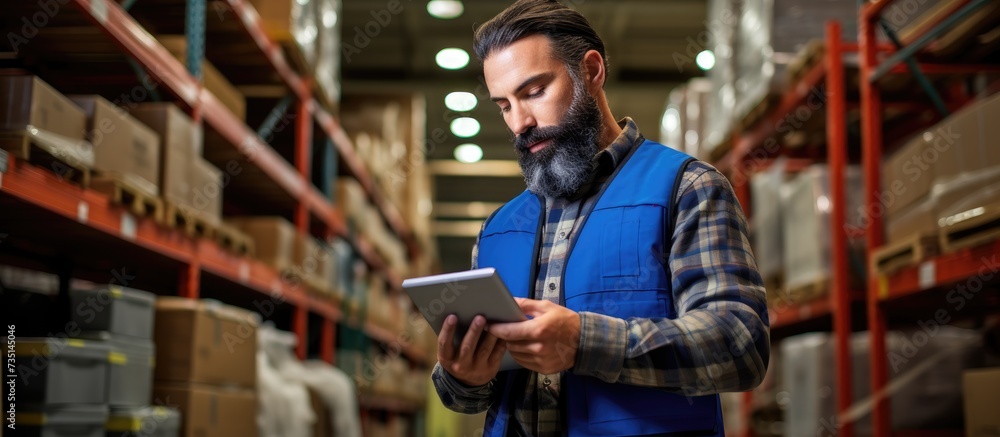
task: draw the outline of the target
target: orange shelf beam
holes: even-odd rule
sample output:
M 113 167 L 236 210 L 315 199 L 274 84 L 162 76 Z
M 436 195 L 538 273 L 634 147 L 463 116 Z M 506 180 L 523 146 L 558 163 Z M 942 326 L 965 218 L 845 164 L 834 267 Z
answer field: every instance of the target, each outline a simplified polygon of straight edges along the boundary
M 936 257 L 915 266 L 905 268 L 879 280 L 877 300 L 888 301 L 948 286 L 967 279 L 978 278 L 982 282 L 986 282 L 997 277 L 1000 270 L 1000 240 L 987 244 Z
M 829 299 L 818 299 L 807 303 L 795 305 L 789 305 L 776 309 L 770 311 L 771 329 L 778 329 L 787 327 L 828 316 L 832 313 L 832 306 Z

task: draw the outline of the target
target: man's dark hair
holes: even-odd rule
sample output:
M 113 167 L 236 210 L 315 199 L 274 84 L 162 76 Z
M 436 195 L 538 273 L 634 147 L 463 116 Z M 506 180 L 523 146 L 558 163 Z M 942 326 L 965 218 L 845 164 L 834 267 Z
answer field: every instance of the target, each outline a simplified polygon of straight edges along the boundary
M 540 34 L 547 37 L 554 53 L 567 67 L 573 79 L 580 80 L 581 66 L 585 53 L 590 50 L 596 50 L 603 56 L 606 71 L 608 64 L 604 43 L 583 15 L 554 0 L 519 0 L 476 30 L 474 38 L 474 52 L 482 62 L 495 51 L 502 49 L 525 37 Z

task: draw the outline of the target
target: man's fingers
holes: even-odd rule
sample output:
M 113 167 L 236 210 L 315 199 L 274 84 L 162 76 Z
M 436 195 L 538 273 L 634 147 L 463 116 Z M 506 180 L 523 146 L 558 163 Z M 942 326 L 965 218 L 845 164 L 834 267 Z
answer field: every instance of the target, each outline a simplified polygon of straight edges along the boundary
M 534 326 L 534 320 L 528 320 L 528 321 L 509 323 L 497 323 L 490 325 L 488 329 L 490 333 L 501 339 L 509 341 L 516 341 L 526 339 L 532 333 Z
M 541 342 L 527 341 L 511 341 L 507 343 L 507 348 L 513 353 L 537 355 L 541 353 L 543 345 Z
M 537 317 L 548 312 L 548 304 L 552 303 L 548 301 L 522 298 L 514 298 L 524 314 L 534 317 Z
M 458 358 L 459 361 L 470 361 L 474 359 L 473 355 L 476 350 L 476 347 L 483 332 L 483 329 L 486 325 L 484 316 L 476 316 L 465 335 L 460 347 Z
M 454 344 L 453 340 L 457 324 L 457 315 L 451 314 L 446 317 L 441 330 L 438 336 L 439 361 L 452 361 L 455 357 Z
M 504 340 L 497 339 L 495 344 L 489 357 L 489 364 L 495 365 L 502 359 L 504 355 L 507 350 L 506 343 Z
M 494 349 L 496 344 L 499 340 L 497 337 L 487 332 L 482 334 L 482 338 L 481 342 L 478 347 L 478 352 L 476 357 L 477 361 L 488 361 L 491 354 Z

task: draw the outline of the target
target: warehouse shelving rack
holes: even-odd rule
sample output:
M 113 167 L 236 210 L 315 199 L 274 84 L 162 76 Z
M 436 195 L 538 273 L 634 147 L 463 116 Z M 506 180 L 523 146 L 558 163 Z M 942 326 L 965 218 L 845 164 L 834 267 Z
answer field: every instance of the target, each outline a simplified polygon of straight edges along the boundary
M 860 301 L 861 293 L 849 289 L 846 213 L 846 183 L 844 177 L 848 161 L 847 120 L 847 85 L 843 60 L 846 54 L 858 52 L 858 44 L 842 40 L 840 23 L 831 22 L 826 25 L 823 60 L 805 71 L 794 86 L 789 87 L 767 114 L 748 131 L 734 133 L 734 147 L 716 163 L 719 170 L 729 175 L 738 198 L 749 219 L 750 203 L 749 172 L 766 168 L 781 148 L 780 143 L 771 150 L 765 150 L 765 141 L 777 135 L 780 122 L 804 105 L 812 92 L 821 87 L 825 89 L 826 105 L 826 161 L 829 167 L 831 216 L 831 256 L 832 262 L 829 297 L 799 304 L 783 304 L 781 308 L 769 310 L 772 331 L 788 335 L 819 324 L 828 317 L 832 320 L 835 344 L 837 411 L 844 411 L 851 406 L 852 395 L 849 339 L 852 331 L 852 303 Z M 753 436 L 750 422 L 752 391 L 744 394 L 742 411 L 745 436 Z M 794 172 L 804 168 L 815 160 L 798 158 L 787 160 L 787 169 Z M 846 423 L 839 431 L 842 436 L 853 436 L 853 426 Z
M 884 150 L 903 135 L 913 134 L 915 127 L 907 132 L 884 132 L 883 117 L 883 102 L 879 81 L 889 75 L 908 75 L 917 79 L 941 112 L 969 102 L 970 96 L 955 102 L 944 102 L 922 78 L 924 74 L 948 74 L 999 73 L 1000 65 L 931 64 L 917 62 L 916 57 L 925 47 L 980 8 L 988 4 L 990 0 L 966 0 L 953 2 L 938 20 L 926 23 L 912 38 L 911 43 L 880 59 L 876 46 L 876 30 L 884 10 L 892 4 L 893 0 L 864 2 L 859 12 L 859 22 L 863 164 L 866 204 L 870 209 L 880 202 L 878 195 L 881 189 L 880 167 Z M 870 344 L 870 364 L 873 399 L 873 436 L 880 437 L 903 434 L 892 431 L 888 395 L 888 373 L 885 336 L 889 324 L 888 319 L 895 311 L 906 310 L 908 301 L 922 297 L 944 297 L 946 289 L 962 281 L 977 280 L 982 284 L 990 279 L 982 274 L 983 261 L 1000 253 L 1000 242 L 995 241 L 980 246 L 930 258 L 915 266 L 907 267 L 885 276 L 870 275 L 866 296 Z M 883 244 L 883 221 L 881 215 L 873 215 L 867 227 L 867 256 L 871 260 L 874 250 Z M 965 435 L 959 430 L 935 431 L 935 435 Z
M 193 42 L 187 68 L 158 43 L 126 10 L 134 1 L 121 5 L 111 0 L 72 0 L 67 7 L 74 7 L 119 46 L 124 55 L 141 67 L 197 121 L 209 126 L 241 153 L 253 152 L 247 160 L 295 201 L 294 224 L 300 232 L 326 237 L 339 236 L 349 240 L 371 269 L 383 277 L 394 294 L 400 292 L 401 278 L 387 268 L 386 262 L 376 253 L 371 243 L 349 231 L 343 214 L 311 183 L 309 158 L 314 124 L 334 143 L 340 162 L 361 184 L 389 226 L 407 245 L 411 261 L 423 255 L 404 218 L 379 190 L 338 121 L 312 97 L 311 80 L 296 73 L 277 44 L 265 34 L 256 10 L 244 0 L 223 0 L 277 75 L 296 99 L 294 166 L 290 164 L 216 98 L 187 70 L 198 71 L 201 57 L 191 57 L 204 51 Z M 30 225 L 31 219 L 57 220 L 60 226 L 92 243 L 98 243 L 176 273 L 177 295 L 197 299 L 201 294 L 200 286 L 205 280 L 243 291 L 238 300 L 270 299 L 292 305 L 292 330 L 299 338 L 296 354 L 306 358 L 311 314 L 321 319 L 319 330 L 320 359 L 335 363 L 336 325 L 343 317 L 336 303 L 311 295 L 300 284 L 283 279 L 278 271 L 257 261 L 225 251 L 215 242 L 191 238 L 156 224 L 152 219 L 132 216 L 123 208 L 109 203 L 107 197 L 64 181 L 51 173 L 8 156 L 6 168 L 0 168 L 0 201 L 8 211 L 20 210 L 18 225 L 37 236 L 44 233 Z M 204 41 L 205 0 L 186 0 L 189 18 L 195 19 L 195 25 L 188 28 L 190 41 Z M 389 344 L 401 344 L 395 333 L 369 322 L 360 327 L 371 339 Z M 426 352 L 406 343 L 400 350 L 414 365 L 429 365 L 432 361 Z M 414 410 L 392 399 L 373 398 L 364 402 L 372 408 Z M 53 236 L 37 239 L 47 253 L 71 247 Z

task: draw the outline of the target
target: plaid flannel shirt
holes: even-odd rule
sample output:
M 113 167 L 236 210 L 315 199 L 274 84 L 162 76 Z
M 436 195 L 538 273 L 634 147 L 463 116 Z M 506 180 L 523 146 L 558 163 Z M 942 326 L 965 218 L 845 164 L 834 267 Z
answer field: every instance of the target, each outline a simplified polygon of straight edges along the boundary
M 673 301 L 679 318 L 617 318 L 590 312 L 581 312 L 581 336 L 575 364 L 570 371 L 610 382 L 659 388 L 688 396 L 747 390 L 761 382 L 769 360 L 768 321 L 764 288 L 748 242 L 746 220 L 727 179 L 706 162 L 692 161 L 685 170 L 675 200 L 677 218 L 668 253 L 663 254 L 671 270 Z M 598 192 L 613 171 L 643 139 L 632 119 L 621 120 L 622 134 L 595 157 L 596 168 L 592 182 L 584 186 L 574 199 L 546 199 L 546 215 L 534 297 L 559 303 L 560 276 L 570 240 L 596 202 Z M 510 435 L 561 436 L 565 419 L 559 398 L 561 375 L 543 375 L 520 369 L 523 386 L 515 387 Z M 479 387 L 469 387 L 452 378 L 438 363 L 431 378 L 444 405 L 457 412 L 471 414 L 483 412 L 500 399 L 504 385 L 495 382 Z M 472 267 L 476 269 L 478 240 L 472 256 Z

